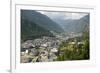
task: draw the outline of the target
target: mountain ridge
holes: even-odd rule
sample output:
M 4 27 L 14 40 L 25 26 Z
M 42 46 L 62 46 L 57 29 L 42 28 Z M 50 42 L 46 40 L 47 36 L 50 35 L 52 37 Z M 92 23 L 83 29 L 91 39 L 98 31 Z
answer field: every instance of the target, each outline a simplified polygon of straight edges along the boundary
M 52 20 L 47 16 L 36 11 L 32 10 L 21 10 L 21 14 L 23 19 L 27 19 L 28 20 L 35 23 L 41 27 L 50 31 L 54 31 L 60 33 L 58 32 L 63 32 L 63 30 L 57 23 Z

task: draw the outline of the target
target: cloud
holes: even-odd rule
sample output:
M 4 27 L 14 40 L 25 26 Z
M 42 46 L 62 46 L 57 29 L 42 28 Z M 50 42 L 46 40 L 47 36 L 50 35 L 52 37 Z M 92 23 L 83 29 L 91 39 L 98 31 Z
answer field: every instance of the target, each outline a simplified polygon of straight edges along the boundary
M 89 14 L 83 13 L 72 13 L 72 19 L 79 19 Z
M 43 11 L 37 11 L 40 12 L 42 14 L 43 14 L 51 18 L 52 19 L 61 19 L 65 20 L 72 19 L 77 20 L 89 14 L 85 13 L 81 13 L 69 12 L 55 12 Z

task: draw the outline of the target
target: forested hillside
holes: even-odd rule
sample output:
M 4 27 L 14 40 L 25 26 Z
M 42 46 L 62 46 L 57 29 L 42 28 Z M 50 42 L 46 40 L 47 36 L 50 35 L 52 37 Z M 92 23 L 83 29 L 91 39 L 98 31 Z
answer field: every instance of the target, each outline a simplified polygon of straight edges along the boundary
M 37 23 L 34 23 L 24 19 L 22 19 L 21 26 L 21 41 L 30 40 L 28 39 L 33 39 L 34 40 L 36 38 L 40 38 L 42 36 L 53 36 L 53 34 L 48 31 L 49 30 L 44 29 L 36 24 Z

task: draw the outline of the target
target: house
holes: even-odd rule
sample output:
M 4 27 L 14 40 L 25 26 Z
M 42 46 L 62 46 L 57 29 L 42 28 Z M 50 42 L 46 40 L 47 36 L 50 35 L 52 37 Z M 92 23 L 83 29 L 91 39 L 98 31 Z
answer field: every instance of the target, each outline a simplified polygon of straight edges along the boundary
M 46 44 L 41 44 L 42 47 L 46 47 L 49 46 L 45 43 Z
M 33 45 L 31 40 L 29 40 L 21 44 L 21 50 L 22 54 L 26 54 L 24 53 L 28 54 L 29 53 L 31 49 L 35 47 L 35 45 Z
M 76 42 L 69 42 L 68 44 L 72 45 L 76 44 Z
M 57 48 L 53 48 L 52 50 L 51 48 L 51 52 L 55 52 L 54 53 L 58 52 L 58 49 Z
M 78 42 L 78 45 L 80 45 L 84 44 L 84 42 Z
M 31 56 L 38 56 L 39 52 L 37 49 L 33 48 L 32 48 L 29 53 Z
M 54 61 L 58 58 L 57 57 L 54 53 L 50 53 L 49 56 L 48 60 L 50 61 Z

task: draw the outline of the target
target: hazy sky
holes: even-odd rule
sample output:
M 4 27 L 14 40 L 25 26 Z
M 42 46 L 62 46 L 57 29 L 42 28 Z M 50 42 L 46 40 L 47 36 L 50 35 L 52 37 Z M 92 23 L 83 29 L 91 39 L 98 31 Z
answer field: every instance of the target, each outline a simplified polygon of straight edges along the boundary
M 42 14 L 46 15 L 52 19 L 58 19 L 59 18 L 64 20 L 71 19 L 79 19 L 89 14 L 85 13 L 77 13 L 65 12 L 55 12 L 43 11 L 37 11 L 40 12 Z

